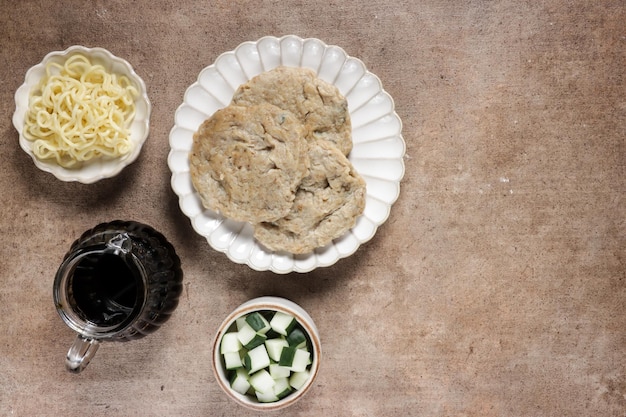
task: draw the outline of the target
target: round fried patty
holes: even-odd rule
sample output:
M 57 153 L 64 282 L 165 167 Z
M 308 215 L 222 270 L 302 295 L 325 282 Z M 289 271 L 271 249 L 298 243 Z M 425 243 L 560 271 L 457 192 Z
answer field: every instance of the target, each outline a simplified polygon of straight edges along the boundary
M 285 251 L 296 254 L 308 253 L 319 247 L 325 246 L 334 239 L 341 236 L 355 224 L 358 216 L 363 212 L 365 205 L 366 183 L 356 172 L 347 158 L 333 145 L 323 141 L 309 142 L 309 153 L 310 167 L 308 175 L 303 179 L 298 188 L 290 212 L 284 217 L 276 221 L 258 223 L 254 228 L 254 237 L 267 248 L 277 251 Z
M 293 204 L 296 189 L 308 171 L 307 141 L 302 123 L 291 113 L 273 105 L 266 103 L 248 106 L 231 105 L 218 111 L 203 123 L 194 135 L 190 161 L 190 172 L 193 184 L 206 208 L 219 212 L 230 219 L 253 223 L 276 220 L 288 214 Z
M 303 122 L 310 140 L 314 139 L 330 141 L 336 145 L 344 155 L 348 155 L 352 148 L 351 125 L 347 100 L 339 91 L 337 87 L 318 78 L 314 71 L 306 68 L 286 67 L 282 66 L 260 74 L 240 86 L 235 93 L 231 103 L 239 105 L 247 105 L 263 103 L 270 103 L 291 112 Z

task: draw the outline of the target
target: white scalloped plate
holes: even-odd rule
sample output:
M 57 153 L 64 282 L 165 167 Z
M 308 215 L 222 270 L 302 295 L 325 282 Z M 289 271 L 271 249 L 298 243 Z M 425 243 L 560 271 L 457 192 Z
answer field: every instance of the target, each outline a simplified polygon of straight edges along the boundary
M 170 149 L 168 164 L 172 172 L 171 185 L 178 197 L 181 210 L 189 217 L 196 232 L 205 237 L 213 248 L 224 253 L 234 262 L 247 265 L 258 271 L 270 270 L 276 273 L 307 272 L 319 267 L 326 267 L 355 252 L 359 246 L 372 238 L 378 227 L 387 220 L 392 205 L 399 195 L 399 186 L 404 173 L 405 144 L 401 132 L 403 123 L 395 112 L 393 99 L 383 89 L 379 78 L 368 71 L 360 60 L 349 56 L 338 46 L 329 46 L 317 39 L 304 39 L 294 36 L 265 37 L 255 42 L 245 42 L 232 51 L 220 55 L 214 63 L 201 71 L 196 82 L 186 90 L 183 102 L 176 111 L 175 123 L 169 135 Z M 194 133 L 203 121 L 219 109 L 228 106 L 237 87 L 257 75 L 281 65 L 311 68 L 324 80 L 337 86 L 347 100 L 352 123 L 353 149 L 348 158 L 367 183 L 366 204 L 364 212 L 357 220 L 356 225 L 345 234 L 328 245 L 309 254 L 299 255 L 269 251 L 254 239 L 251 225 L 226 219 L 219 214 L 204 208 L 191 182 L 188 156 L 192 146 Z
M 115 176 L 125 167 L 136 160 L 149 133 L 149 122 L 151 110 L 151 104 L 148 98 L 145 83 L 135 72 L 130 64 L 125 60 L 115 56 L 107 50 L 102 48 L 89 48 L 75 44 L 64 51 L 56 51 L 48 53 L 41 62 L 28 70 L 25 77 L 25 82 L 17 90 L 15 94 L 16 109 L 13 115 L 13 124 L 19 135 L 19 142 L 22 149 L 31 156 L 33 161 L 38 168 L 53 175 L 63 181 L 76 181 L 87 184 L 106 178 Z M 62 167 L 54 162 L 41 160 L 34 156 L 32 149 L 33 143 L 25 138 L 22 133 L 25 118 L 28 108 L 30 92 L 39 84 L 40 80 L 45 74 L 45 67 L 50 62 L 64 63 L 70 56 L 78 53 L 88 56 L 92 62 L 103 65 L 108 71 L 127 76 L 137 87 L 139 94 L 135 101 L 136 113 L 130 127 L 130 138 L 134 145 L 132 152 L 120 158 L 105 160 L 95 160 L 78 169 L 69 169 Z

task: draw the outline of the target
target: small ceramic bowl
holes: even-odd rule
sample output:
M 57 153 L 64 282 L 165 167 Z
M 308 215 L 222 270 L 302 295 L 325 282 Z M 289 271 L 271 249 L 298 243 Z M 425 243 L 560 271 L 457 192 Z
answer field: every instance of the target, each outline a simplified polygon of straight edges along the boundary
M 321 356 L 321 345 L 318 331 L 311 317 L 303 308 L 291 301 L 280 297 L 264 296 L 247 301 L 235 309 L 222 323 L 219 328 L 213 344 L 213 367 L 215 376 L 221 388 L 227 395 L 238 403 L 247 408 L 262 411 L 273 411 L 289 406 L 301 399 L 310 388 L 319 371 Z M 300 389 L 294 391 L 283 398 L 273 402 L 261 402 L 253 395 L 239 393 L 232 388 L 229 381 L 229 376 L 220 352 L 220 345 L 224 334 L 234 327 L 237 318 L 259 311 L 257 312 L 278 311 L 292 315 L 305 333 L 310 343 L 311 359 L 308 369 L 310 375 L 308 379 Z
M 125 167 L 136 160 L 148 135 L 151 106 L 144 81 L 137 75 L 129 63 L 103 48 L 89 48 L 82 46 L 72 46 L 64 51 L 57 51 L 51 52 L 45 56 L 42 62 L 34 66 L 27 71 L 24 84 L 19 87 L 15 94 L 16 109 L 12 119 L 15 128 L 19 134 L 19 143 L 23 150 L 30 156 L 37 167 L 42 170 L 50 173 L 62 181 L 76 181 L 87 184 L 106 178 L 115 176 Z M 77 169 L 66 169 L 53 161 L 41 160 L 35 157 L 32 150 L 33 143 L 25 138 L 23 134 L 25 119 L 28 110 L 30 93 L 39 83 L 45 73 L 47 64 L 53 62 L 61 64 L 74 54 L 81 54 L 87 57 L 95 64 L 103 65 L 107 71 L 126 76 L 133 82 L 139 93 L 135 101 L 136 114 L 130 127 L 130 138 L 134 146 L 130 153 L 119 158 L 106 160 L 94 160 Z

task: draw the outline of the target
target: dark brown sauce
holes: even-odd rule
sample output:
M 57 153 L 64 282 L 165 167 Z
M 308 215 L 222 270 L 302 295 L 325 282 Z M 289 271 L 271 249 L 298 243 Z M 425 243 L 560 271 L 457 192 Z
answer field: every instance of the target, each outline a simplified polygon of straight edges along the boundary
M 110 326 L 120 324 L 132 314 L 134 309 L 141 304 L 142 285 L 138 272 L 130 268 L 122 258 L 113 254 L 94 254 L 84 257 L 75 268 L 71 281 L 71 299 L 75 304 L 75 308 L 83 317 L 87 321 L 99 326 Z

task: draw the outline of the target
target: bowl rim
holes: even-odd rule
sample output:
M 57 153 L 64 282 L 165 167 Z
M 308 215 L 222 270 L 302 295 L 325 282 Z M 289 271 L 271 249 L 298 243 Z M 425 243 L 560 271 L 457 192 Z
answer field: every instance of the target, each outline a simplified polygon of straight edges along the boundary
M 15 109 L 12 118 L 12 122 L 19 135 L 19 144 L 23 151 L 30 156 L 36 167 L 55 176 L 59 180 L 66 182 L 77 182 L 88 184 L 96 182 L 102 179 L 114 177 L 138 158 L 142 148 L 149 135 L 150 121 L 152 110 L 152 104 L 148 96 L 145 82 L 136 72 L 133 67 L 127 60 L 115 55 L 103 47 L 88 47 L 80 45 L 72 45 L 65 49 L 48 52 L 41 61 L 28 69 L 25 75 L 23 84 L 17 89 L 14 95 Z M 91 57 L 96 56 L 110 65 L 120 65 L 124 68 L 124 72 L 137 86 L 139 93 L 134 103 L 141 103 L 145 109 L 145 115 L 138 125 L 142 131 L 133 141 L 136 147 L 131 153 L 109 162 L 106 169 L 100 169 L 90 173 L 82 169 L 68 169 L 51 162 L 39 160 L 33 153 L 28 141 L 23 134 L 24 120 L 28 107 L 28 100 L 30 92 L 39 80 L 33 78 L 38 71 L 44 70 L 47 63 L 54 60 L 66 60 L 78 52 Z
M 223 320 L 219 327 L 213 342 L 212 351 L 212 362 L 214 375 L 221 389 L 231 398 L 244 407 L 259 411 L 271 411 L 284 408 L 293 404 L 303 397 L 310 389 L 314 380 L 319 372 L 322 352 L 319 333 L 315 324 L 309 314 L 300 306 L 292 301 L 285 298 L 273 296 L 262 296 L 247 301 L 236 308 Z M 223 368 L 219 348 L 222 337 L 238 317 L 257 311 L 267 311 L 265 310 L 278 311 L 292 314 L 300 325 L 304 328 L 311 343 L 313 351 L 313 356 L 310 368 L 310 377 L 301 389 L 275 402 L 267 403 L 256 402 L 249 396 L 235 392 L 229 385 L 225 370 Z

